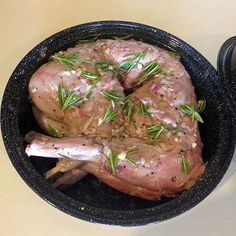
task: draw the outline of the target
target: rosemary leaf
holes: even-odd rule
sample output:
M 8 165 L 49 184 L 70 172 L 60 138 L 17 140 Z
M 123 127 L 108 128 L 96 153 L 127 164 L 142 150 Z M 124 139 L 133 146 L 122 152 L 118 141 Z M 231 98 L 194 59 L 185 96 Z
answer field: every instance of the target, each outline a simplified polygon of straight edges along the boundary
M 94 88 L 95 88 L 98 83 L 100 80 L 101 79 L 99 74 L 97 73 L 90 72 L 86 71 L 84 71 L 81 73 L 81 77 L 82 77 L 88 80 L 93 81 L 92 86 L 90 91 Z
M 171 51 L 169 53 L 171 57 L 177 60 L 180 60 L 181 58 L 181 57 L 178 53 Z
M 158 140 L 160 137 L 161 133 L 170 131 L 174 131 L 176 130 L 175 128 L 171 128 L 164 125 L 159 124 L 155 124 L 157 125 L 150 126 L 147 128 L 149 136 L 150 136 L 152 140 Z
M 194 107 L 190 104 L 184 104 L 186 105 L 182 105 L 180 108 L 181 111 L 185 114 L 192 117 L 192 120 L 198 121 L 202 123 L 203 123 L 203 122 L 202 118 L 198 112 L 194 110 Z
M 60 63 L 65 65 L 71 68 L 72 69 L 74 69 L 77 64 L 78 66 L 79 62 L 79 53 L 77 52 L 67 55 L 61 54 L 60 53 L 52 56 L 51 57 L 50 59 L 53 60 L 60 62 Z
M 160 64 L 159 64 L 154 60 L 150 62 L 146 64 L 145 63 L 144 70 L 144 75 L 142 79 L 138 82 L 138 85 L 142 84 L 145 81 L 152 76 L 155 75 L 162 78 L 168 76 L 172 75 L 172 73 L 167 72 L 162 69 Z
M 130 158 L 130 156 L 138 152 L 138 147 L 136 146 L 132 146 L 134 147 L 129 148 L 126 153 L 125 159 L 131 164 L 135 166 L 136 166 L 136 161 Z
M 94 73 L 86 71 L 84 71 L 81 73 L 81 77 L 86 78 L 84 79 L 95 81 L 100 80 L 100 77 L 98 73 Z
M 146 55 L 148 50 L 146 48 L 143 52 L 137 53 L 133 53 L 125 55 L 124 57 L 128 57 L 128 60 L 121 63 L 120 68 L 121 69 L 125 71 L 126 72 L 128 72 L 136 66 Z
M 111 63 L 107 61 L 95 61 L 94 64 L 100 68 L 105 71 L 113 71 L 118 69 L 116 65 Z
M 128 154 L 126 155 L 131 155 L 137 153 L 138 151 L 138 147 L 136 146 L 132 146 L 134 147 L 129 148 L 126 153 Z
M 136 161 L 130 158 L 130 156 L 138 152 L 138 148 L 135 146 L 134 146 L 130 148 L 125 152 L 123 151 L 119 153 L 117 151 L 111 150 L 110 149 L 109 156 L 106 156 L 108 164 L 109 165 L 111 169 L 113 174 L 117 173 L 116 172 L 117 167 L 119 160 L 121 160 L 126 161 L 135 166 L 136 166 Z
M 134 166 L 136 166 L 136 161 L 132 159 L 128 156 L 126 156 L 126 160 L 131 164 Z
M 140 114 L 145 117 L 146 116 L 150 116 L 150 112 L 148 111 L 149 107 L 146 105 L 140 100 L 140 107 L 139 105 L 140 110 Z
M 118 114 L 118 111 L 116 111 L 112 110 L 111 105 L 105 112 L 103 115 L 102 121 L 105 122 L 107 122 L 112 121 L 116 119 Z
M 92 96 L 93 92 L 91 89 L 86 96 L 87 100 L 88 99 Z
M 161 134 L 165 129 L 164 126 L 160 125 L 156 124 L 158 125 L 155 125 L 148 127 L 148 132 L 152 139 L 152 140 L 156 140 L 159 139 L 159 138 Z
M 113 79 L 117 76 L 119 69 L 116 65 L 106 61 L 96 61 L 95 64 L 95 66 L 100 68 L 104 71 L 112 71 L 112 79 Z
M 58 88 L 58 92 L 59 104 L 62 111 L 64 111 L 68 109 L 73 106 L 77 106 L 82 104 L 84 100 L 84 99 L 75 95 L 73 91 L 68 91 L 67 87 L 66 89 L 62 84 L 59 84 Z
M 151 77 L 149 76 L 155 75 L 158 71 L 160 67 L 160 64 L 159 64 L 154 60 L 150 62 L 145 65 L 144 68 L 145 76 L 143 77 L 147 78 Z
M 118 153 L 114 151 L 111 150 L 111 152 L 109 156 L 107 156 L 107 161 L 111 169 L 113 174 L 117 173 L 116 172 L 117 167 L 118 163 Z
M 119 93 L 119 91 L 118 91 L 112 90 L 114 91 L 109 91 L 101 92 L 100 94 L 109 100 L 114 102 L 116 104 L 122 104 L 123 102 L 123 95 L 122 97 Z
M 198 112 L 201 113 L 205 110 L 206 105 L 206 101 L 204 98 L 203 100 L 199 100 L 198 103 Z
M 181 168 L 183 172 L 183 173 L 187 175 L 189 172 L 189 162 L 187 158 L 183 156 L 181 158 Z
M 168 76 L 172 76 L 175 75 L 171 72 L 164 71 L 161 67 L 160 69 L 156 75 L 161 78 L 163 78 Z
M 60 137 L 60 135 L 58 131 L 56 130 L 58 129 L 56 129 L 52 126 L 49 124 L 48 125 L 48 131 L 49 135 L 51 135 L 53 137 Z
M 129 124 L 132 120 L 133 122 L 133 105 L 131 101 L 130 97 L 127 97 L 124 103 L 124 112 L 126 113 L 127 117 L 127 121 Z

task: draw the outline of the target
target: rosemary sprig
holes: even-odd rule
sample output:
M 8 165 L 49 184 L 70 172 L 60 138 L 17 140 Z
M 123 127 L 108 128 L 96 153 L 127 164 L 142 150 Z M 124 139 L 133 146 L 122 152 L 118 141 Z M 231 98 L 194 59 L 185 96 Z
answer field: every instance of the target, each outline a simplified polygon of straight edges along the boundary
M 170 74 L 172 73 L 167 72 L 162 69 L 160 64 L 159 64 L 154 60 L 150 62 L 146 64 L 145 63 L 144 70 L 144 75 L 142 79 L 138 82 L 138 85 L 142 84 L 145 81 L 152 76 L 155 75 L 159 77 L 165 77 L 173 74 Z
M 92 96 L 93 92 L 91 89 L 86 96 L 87 100 L 88 99 Z
M 206 105 L 206 101 L 204 98 L 203 100 L 199 100 L 198 103 L 198 112 L 201 113 L 205 110 Z
M 112 79 L 116 78 L 114 77 L 117 76 L 119 69 L 116 65 L 106 61 L 95 61 L 95 65 L 97 69 L 98 67 L 102 69 L 104 71 L 112 71 Z
M 84 99 L 75 95 L 73 91 L 70 91 L 65 87 L 61 84 L 59 84 L 58 87 L 58 92 L 59 104 L 62 111 L 64 111 L 68 109 L 73 106 L 77 106 L 83 104 Z
M 118 70 L 117 66 L 116 65 L 111 63 L 107 61 L 96 61 L 94 62 L 95 66 L 100 66 L 98 67 L 105 71 L 113 71 Z
M 137 153 L 138 151 L 138 147 L 136 146 L 132 146 L 134 147 L 129 148 L 126 153 L 127 155 L 131 155 Z
M 100 77 L 98 73 L 94 73 L 86 71 L 84 71 L 81 73 L 81 77 L 86 78 L 84 79 L 95 81 L 96 80 L 100 80 Z
M 61 54 L 59 53 L 55 55 L 51 56 L 51 58 L 49 59 L 54 60 L 60 62 L 60 63 L 65 65 L 71 68 L 72 69 L 74 69 L 77 64 L 78 66 L 79 62 L 79 54 L 80 53 L 76 52 L 68 55 Z
M 113 75 L 112 73 L 112 78 L 113 80 L 118 73 L 119 69 L 116 65 L 111 63 L 107 61 L 96 61 L 84 60 L 86 61 L 82 61 L 79 63 L 86 64 L 90 64 L 95 65 L 96 70 L 97 72 L 99 68 L 104 71 L 112 71 Z
M 88 64 L 95 65 L 97 70 L 99 68 L 100 68 L 105 71 L 110 71 L 108 70 L 112 71 L 120 69 L 114 64 L 107 61 L 98 61 L 100 60 L 96 61 L 85 60 L 80 62 L 80 63 L 84 64 Z
M 118 111 L 112 110 L 111 106 L 110 105 L 103 115 L 102 120 L 102 122 L 107 122 L 112 121 L 116 119 L 118 114 Z
M 125 55 L 122 57 L 127 57 L 128 59 L 128 60 L 121 63 L 120 68 L 121 69 L 125 71 L 126 72 L 128 72 L 136 66 L 140 61 L 141 60 L 146 56 L 148 50 L 146 48 L 143 52 L 137 53 L 133 53 Z
M 107 160 L 108 163 L 111 169 L 113 174 L 117 173 L 116 172 L 119 161 L 120 160 L 126 161 L 135 166 L 136 166 L 136 161 L 130 158 L 130 156 L 138 152 L 138 148 L 135 146 L 134 146 L 130 148 L 126 151 L 127 152 L 123 151 L 119 153 L 117 151 L 111 150 L 110 151 L 108 156 L 106 156 Z
M 106 91 L 99 93 L 103 96 L 109 100 L 115 103 L 116 104 L 122 104 L 123 102 L 123 96 L 119 94 L 119 91 L 112 90 L 114 91 Z
M 57 129 L 56 129 L 52 126 L 49 124 L 48 125 L 48 131 L 49 135 L 51 135 L 53 137 L 60 137 L 60 135 Z
M 183 172 L 183 173 L 187 175 L 189 172 L 189 161 L 186 157 L 182 156 L 181 159 L 181 169 Z
M 126 97 L 126 99 L 124 103 L 124 112 L 126 113 L 127 117 L 127 121 L 129 124 L 132 120 L 133 122 L 133 112 L 134 114 L 133 107 L 134 105 L 132 103 L 130 97 Z
M 158 140 L 160 137 L 161 133 L 170 131 L 177 130 L 174 128 L 170 128 L 164 125 L 159 124 L 155 124 L 157 125 L 150 126 L 147 128 L 149 136 L 153 139 L 151 140 Z
M 192 117 L 192 120 L 198 121 L 202 123 L 203 123 L 203 122 L 202 118 L 198 112 L 194 110 L 194 107 L 190 104 L 184 104 L 186 105 L 182 105 L 180 108 L 181 111 L 185 114 Z
M 130 148 L 129 148 L 126 153 L 126 157 L 125 157 L 128 162 L 133 165 L 136 165 L 136 161 L 130 158 L 130 155 L 132 155 L 138 152 L 138 147 L 134 146 Z
M 140 109 L 140 114 L 145 117 L 145 116 L 149 116 L 150 118 L 149 106 L 144 104 L 140 99 L 139 111 Z
M 96 72 L 96 73 L 85 71 L 84 70 L 81 74 L 81 78 L 82 77 L 88 80 L 93 81 L 92 86 L 89 92 L 92 91 L 93 88 L 96 87 L 96 86 L 101 79 L 100 75 L 98 75 L 100 74 Z
M 160 65 L 161 64 L 159 64 L 154 60 L 150 62 L 146 64 L 145 63 L 144 70 L 145 74 L 144 77 L 147 78 L 148 78 L 153 75 L 157 74 L 158 70 L 159 72 Z
M 112 149 L 109 156 L 107 156 L 107 161 L 109 165 L 111 168 L 113 174 L 117 173 L 116 172 L 117 167 L 118 163 L 118 153 L 116 151 L 112 151 Z
M 173 76 L 173 73 L 171 72 L 166 71 L 161 68 L 160 69 L 156 75 L 161 78 L 167 77 L 168 76 Z
M 169 53 L 171 57 L 177 60 L 180 60 L 181 58 L 181 56 L 176 52 L 170 51 Z

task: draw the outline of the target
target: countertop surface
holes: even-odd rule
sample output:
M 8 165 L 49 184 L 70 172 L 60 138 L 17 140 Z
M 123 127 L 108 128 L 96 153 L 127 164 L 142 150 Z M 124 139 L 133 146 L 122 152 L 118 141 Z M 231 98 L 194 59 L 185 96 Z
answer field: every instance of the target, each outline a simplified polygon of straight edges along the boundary
M 23 0 L 19 1 L 0 1 L 0 97 L 2 97 L 5 86 L 12 72 L 23 56 L 37 44 L 49 36 L 68 27 L 87 22 L 102 20 L 124 20 L 144 23 L 167 31 L 181 38 L 198 50 L 215 66 L 218 51 L 222 43 L 231 36 L 236 35 L 236 0 L 213 0 L 180 0 L 176 1 L 166 0 L 138 0 L 130 1 L 126 0 L 112 1 L 72 0 L 64 1 L 60 0 L 50 1 Z M 201 203 L 189 211 L 179 216 L 164 222 L 140 227 L 123 227 L 92 224 L 70 216 L 58 210 L 47 203 L 32 191 L 20 177 L 11 163 L 6 152 L 1 137 L 0 142 L 0 185 L 1 189 L 0 198 L 0 236 L 9 236 L 48 235 L 55 236 L 73 235 L 120 236 L 155 236 L 181 236 L 190 234 L 194 236 L 236 236 L 236 155 L 235 153 L 228 171 L 216 189 Z

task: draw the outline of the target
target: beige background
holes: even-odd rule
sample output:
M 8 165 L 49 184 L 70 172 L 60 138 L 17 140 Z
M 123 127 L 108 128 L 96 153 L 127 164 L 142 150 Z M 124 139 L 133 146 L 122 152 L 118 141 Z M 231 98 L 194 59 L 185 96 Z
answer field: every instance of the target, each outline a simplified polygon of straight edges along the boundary
M 94 1 L 90 0 L 48 1 L 23 0 L 19 1 L 8 0 L 6 1 L 0 0 L 0 96 L 2 97 L 3 91 L 9 77 L 18 63 L 29 50 L 44 39 L 54 33 L 67 27 L 91 21 L 102 20 L 125 20 L 145 23 L 165 30 L 181 38 L 196 48 L 215 66 L 218 51 L 221 45 L 227 38 L 236 34 L 236 0 L 177 0 L 173 1 L 167 0 L 118 0 L 108 1 L 104 0 Z M 220 185 L 199 205 L 186 213 L 165 222 L 148 226 L 133 228 L 126 228 L 88 223 L 65 214 L 48 204 L 35 194 L 21 179 L 10 162 L 5 150 L 1 138 L 0 143 L 0 235 L 4 236 L 53 235 L 57 236 L 66 235 L 131 236 L 155 236 L 176 236 L 180 235 L 203 236 L 213 235 L 218 236 L 231 236 L 236 235 L 236 154 L 230 167 Z

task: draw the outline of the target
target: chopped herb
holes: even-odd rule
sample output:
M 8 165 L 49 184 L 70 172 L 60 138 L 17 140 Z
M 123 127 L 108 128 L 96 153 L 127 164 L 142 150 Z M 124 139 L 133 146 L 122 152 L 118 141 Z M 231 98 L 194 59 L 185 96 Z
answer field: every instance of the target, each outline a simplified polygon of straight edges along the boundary
M 161 133 L 170 131 L 177 130 L 174 128 L 170 128 L 166 126 L 158 124 L 151 126 L 147 128 L 148 132 L 148 133 L 152 139 L 153 140 L 158 140 L 160 137 Z
M 127 155 L 126 156 L 126 160 L 131 164 L 135 166 L 136 166 L 136 161 L 132 159 Z
M 122 57 L 128 57 L 128 60 L 121 63 L 120 68 L 121 69 L 125 71 L 126 72 L 128 72 L 136 66 L 140 61 L 141 60 L 146 56 L 148 50 L 146 49 L 142 52 L 138 53 L 134 53 L 128 54 Z
M 156 75 L 161 78 L 167 77 L 168 76 L 173 76 L 173 73 L 171 72 L 164 71 L 161 67 L 160 69 Z
M 114 151 L 111 150 L 111 152 L 109 156 L 107 158 L 108 163 L 111 168 L 113 174 L 117 173 L 116 172 L 117 167 L 118 163 L 118 153 Z
M 84 99 L 75 95 L 73 91 L 70 91 L 61 84 L 59 84 L 58 88 L 58 92 L 59 104 L 62 111 L 64 111 L 68 109 L 73 106 L 77 106 L 83 104 Z
M 150 108 L 146 105 L 140 100 L 140 107 L 139 105 L 140 110 L 140 114 L 145 117 L 145 116 L 149 116 L 150 118 L 150 112 L 148 111 L 149 109 Z
M 88 80 L 93 81 L 91 89 L 93 89 L 95 86 L 96 88 L 96 86 L 100 80 L 101 79 L 99 74 L 98 73 L 94 73 L 86 71 L 84 71 L 81 73 L 81 77 L 82 77 Z
M 181 158 L 181 168 L 183 172 L 183 173 L 187 175 L 189 172 L 189 162 L 187 158 L 183 156 Z
M 113 71 L 118 69 L 116 65 L 111 63 L 107 61 L 95 61 L 94 63 L 95 65 L 100 67 L 102 70 L 107 71 Z
M 124 110 L 127 116 L 127 121 L 129 124 L 132 120 L 133 122 L 133 105 L 131 101 L 130 97 L 127 97 L 127 98 L 124 103 Z
M 159 64 L 154 60 L 150 62 L 145 65 L 144 68 L 145 76 L 143 77 L 148 78 L 153 75 L 157 74 L 158 70 L 159 72 L 160 65 L 161 64 Z
M 116 111 L 112 110 L 111 105 L 105 112 L 102 119 L 103 122 L 107 122 L 115 120 L 118 114 L 118 111 Z
M 138 152 L 138 148 L 135 146 L 134 146 L 130 148 L 126 151 L 127 152 L 123 151 L 119 153 L 117 151 L 111 150 L 110 151 L 109 155 L 107 157 L 107 161 L 109 165 L 111 168 L 113 174 L 117 173 L 116 172 L 117 167 L 119 160 L 123 160 L 127 161 L 131 164 L 135 166 L 136 164 L 135 160 L 131 159 L 130 156 Z
M 197 111 L 195 111 L 193 106 L 190 104 L 184 104 L 186 105 L 182 105 L 180 108 L 181 111 L 185 114 L 189 116 L 191 116 L 193 121 L 195 120 L 200 122 L 203 123 L 203 121 L 200 115 Z
M 203 100 L 199 100 L 198 103 L 198 112 L 201 113 L 205 110 L 206 104 L 206 100 L 205 99 Z
M 113 72 L 112 77 L 112 79 L 116 78 L 114 77 L 117 76 L 119 69 L 115 64 L 110 63 L 106 61 L 95 61 L 95 66 L 100 68 L 104 71 L 111 71 Z
M 130 148 L 129 148 L 126 153 L 126 157 L 125 157 L 128 162 L 133 165 L 137 164 L 136 163 L 136 161 L 130 158 L 130 155 L 132 155 L 138 152 L 138 147 L 134 146 Z
M 87 100 L 88 99 L 92 96 L 93 92 L 91 89 L 86 96 Z
M 148 127 L 148 132 L 152 139 L 155 140 L 159 139 L 161 133 L 165 130 L 164 126 L 160 125 L 156 125 Z
M 76 52 L 68 55 L 61 54 L 59 53 L 55 55 L 51 56 L 51 60 L 55 60 L 73 69 L 75 68 L 75 66 L 79 64 L 79 54 L 80 53 Z
M 161 68 L 160 64 L 159 64 L 154 60 L 150 62 L 146 64 L 145 63 L 144 70 L 144 74 L 143 78 L 139 81 L 138 85 L 142 84 L 145 81 L 149 78 L 154 75 L 161 77 L 164 77 L 172 75 L 171 73 L 165 71 Z
M 169 53 L 171 57 L 177 60 L 180 60 L 181 58 L 181 57 L 178 53 L 171 51 Z
M 122 99 L 123 101 L 123 96 L 117 93 L 119 93 L 119 92 L 114 90 L 112 91 L 101 92 L 100 94 L 109 100 L 114 102 L 116 104 L 121 104 L 123 103 Z
M 60 137 L 60 135 L 58 131 L 56 130 L 58 129 L 56 129 L 52 126 L 49 124 L 48 125 L 48 132 L 51 136 L 56 137 Z
M 111 63 L 107 61 L 94 61 L 87 60 L 79 62 L 83 64 L 88 64 L 95 65 L 97 71 L 99 67 L 101 69 L 104 71 L 111 71 L 113 72 L 112 79 L 116 76 L 119 70 L 119 69 L 116 65 Z
M 81 74 L 82 77 L 88 80 L 93 80 L 91 81 L 98 80 L 100 79 L 100 77 L 98 73 L 94 73 L 86 71 L 83 71 Z
M 129 155 L 130 155 L 134 154 L 138 152 L 138 147 L 136 146 L 134 146 L 128 149 L 126 154 Z

